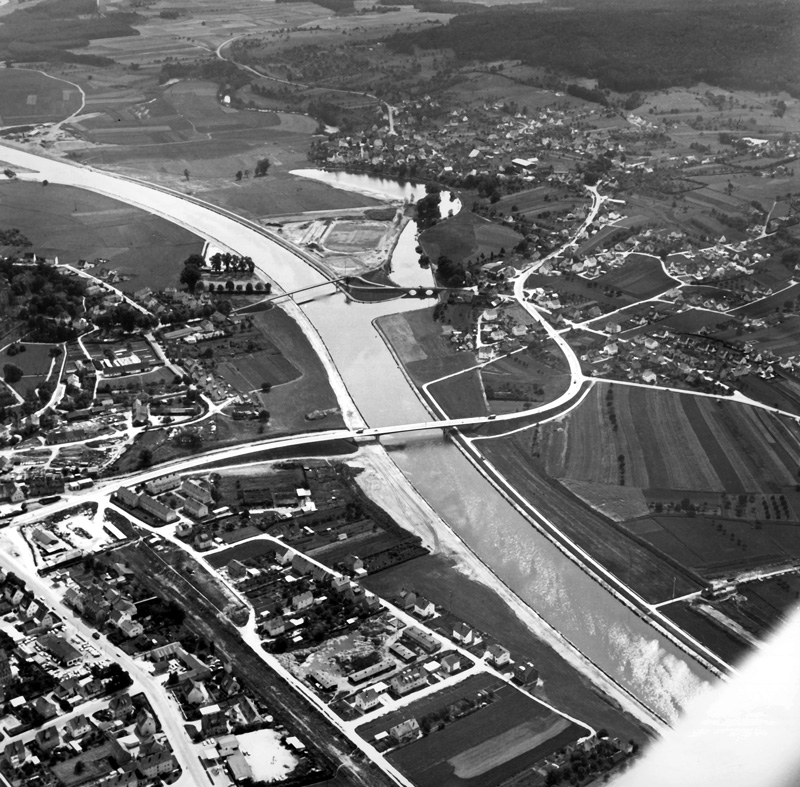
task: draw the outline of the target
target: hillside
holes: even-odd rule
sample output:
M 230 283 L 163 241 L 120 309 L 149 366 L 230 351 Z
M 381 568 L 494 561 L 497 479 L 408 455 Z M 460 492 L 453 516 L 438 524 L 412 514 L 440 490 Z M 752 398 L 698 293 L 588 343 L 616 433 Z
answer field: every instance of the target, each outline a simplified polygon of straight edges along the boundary
M 540 5 L 504 6 L 456 16 L 445 26 L 396 35 L 387 42 L 397 51 L 411 51 L 415 46 L 427 49 L 452 49 L 461 60 L 520 60 L 530 65 L 556 69 L 581 77 L 599 79 L 600 87 L 625 92 L 683 86 L 704 82 L 722 87 L 757 90 L 783 90 L 800 97 L 800 53 L 796 32 L 800 27 L 800 5 L 779 0 L 756 2 L 707 0 L 701 3 L 678 0 L 672 3 L 637 5 L 621 3 L 555 9 Z

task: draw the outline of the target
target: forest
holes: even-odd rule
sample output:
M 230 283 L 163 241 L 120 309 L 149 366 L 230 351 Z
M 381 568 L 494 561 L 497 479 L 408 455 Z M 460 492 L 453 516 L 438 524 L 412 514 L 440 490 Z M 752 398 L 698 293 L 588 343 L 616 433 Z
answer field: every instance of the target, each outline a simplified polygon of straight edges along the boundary
M 797 43 L 797 32 L 800 28 L 800 3 L 771 0 L 761 2 L 705 0 L 664 0 L 643 5 L 623 2 L 565 8 L 544 5 L 502 6 L 455 16 L 446 25 L 396 34 L 386 41 L 396 51 L 411 53 L 415 47 L 426 49 L 450 49 L 463 61 L 519 60 L 530 65 L 554 69 L 578 77 L 597 79 L 600 88 L 623 92 L 692 85 L 702 81 L 723 88 L 765 91 L 783 90 L 800 98 L 800 47 Z
M 100 66 L 107 65 L 114 61 L 100 56 L 76 54 L 67 50 L 87 46 L 92 39 L 138 35 L 138 31 L 131 26 L 139 17 L 130 13 L 97 14 L 97 4 L 91 0 L 47 0 L 39 4 L 19 7 L 3 18 L 3 23 L 0 27 L 0 58 L 26 62 L 45 60 L 53 62 L 76 62 Z

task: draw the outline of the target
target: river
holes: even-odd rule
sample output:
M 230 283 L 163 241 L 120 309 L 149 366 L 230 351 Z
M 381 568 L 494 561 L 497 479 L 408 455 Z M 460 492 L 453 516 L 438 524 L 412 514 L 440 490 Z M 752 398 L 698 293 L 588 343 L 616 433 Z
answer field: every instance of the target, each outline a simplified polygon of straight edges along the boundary
M 674 719 L 683 705 L 714 677 L 594 581 L 564 555 L 505 500 L 452 443 L 421 434 L 410 438 L 393 438 L 390 456 L 417 490 L 470 547 L 513 591 L 608 674 L 668 720 Z M 371 427 L 426 420 L 430 418 L 371 323 L 378 316 L 423 308 L 425 304 L 411 299 L 379 304 L 343 304 L 340 296 L 318 298 L 303 305 L 304 311 L 320 331 L 363 417 Z M 348 175 L 348 184 L 366 194 L 387 186 L 386 198 L 397 199 L 399 184 L 362 175 Z M 316 177 L 333 185 L 341 182 L 342 173 L 318 173 Z
M 589 577 L 550 543 L 491 486 L 453 444 L 443 440 L 411 435 L 392 448 L 391 457 L 424 498 L 490 568 L 532 608 L 613 678 L 661 715 L 672 721 L 686 701 L 714 677 Z M 298 301 L 325 344 L 362 416 L 370 426 L 426 421 L 430 418 L 371 322 L 381 315 L 424 308 L 426 303 L 411 299 L 379 304 L 355 304 L 332 286 L 316 289 Z M 168 218 L 217 243 L 253 257 L 259 266 L 288 291 L 320 283 L 322 276 L 285 249 L 231 219 L 169 194 L 86 167 L 80 168 L 5 147 L 0 157 L 10 164 L 37 170 L 52 182 L 82 186 L 134 204 Z M 375 190 L 384 184 L 371 183 Z

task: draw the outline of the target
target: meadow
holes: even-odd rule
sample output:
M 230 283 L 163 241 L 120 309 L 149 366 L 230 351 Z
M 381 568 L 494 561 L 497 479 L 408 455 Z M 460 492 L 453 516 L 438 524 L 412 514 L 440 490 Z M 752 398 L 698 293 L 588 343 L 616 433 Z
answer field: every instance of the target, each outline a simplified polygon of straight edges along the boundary
M 495 700 L 480 709 L 389 754 L 388 759 L 406 773 L 421 787 L 492 787 L 529 768 L 566 745 L 587 734 L 587 730 L 556 714 L 510 686 L 503 686 L 495 691 Z M 413 703 L 406 711 L 414 715 Z
M 175 285 L 182 261 L 191 254 L 202 252 L 203 241 L 194 234 L 163 219 L 107 197 L 72 187 L 16 181 L 0 182 L 0 226 L 17 228 L 32 241 L 35 252 L 47 257 L 58 257 L 60 262 L 74 264 L 81 259 L 109 259 L 108 266 L 131 278 L 120 284 L 121 289 L 132 292 L 146 285 L 154 289 Z
M 0 126 L 10 126 L 59 121 L 69 116 L 81 107 L 81 96 L 78 88 L 69 83 L 34 70 L 18 68 L 0 70 L 0 94 L 2 101 L 0 108 Z

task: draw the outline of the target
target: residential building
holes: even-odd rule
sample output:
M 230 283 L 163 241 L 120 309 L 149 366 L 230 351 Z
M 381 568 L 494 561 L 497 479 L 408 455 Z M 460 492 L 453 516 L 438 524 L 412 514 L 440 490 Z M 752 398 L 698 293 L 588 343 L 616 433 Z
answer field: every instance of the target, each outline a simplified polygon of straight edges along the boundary
M 168 524 L 178 520 L 178 515 L 175 511 L 148 494 L 141 494 L 139 497 L 139 508 L 149 513 L 163 522 Z
M 382 693 L 372 688 L 367 688 L 356 696 L 354 703 L 363 713 L 381 704 Z
M 492 643 L 486 650 L 485 655 L 490 662 L 496 666 L 502 666 L 510 663 L 510 654 L 508 650 L 502 646 L 496 643 Z
M 65 735 L 74 740 L 79 738 L 85 735 L 92 730 L 92 727 L 84 714 L 79 714 L 68 721 L 64 727 Z
M 137 758 L 137 769 L 144 778 L 151 779 L 170 773 L 177 768 L 177 762 L 172 752 L 165 750 L 162 750 Z
M 362 683 L 370 678 L 375 677 L 391 670 L 397 666 L 393 660 L 389 659 L 382 659 L 382 660 L 370 666 L 352 673 L 348 676 L 348 680 L 354 684 Z
M 189 480 L 184 480 L 181 486 L 181 493 L 186 497 L 190 498 L 199 503 L 210 505 L 213 503 L 213 497 L 210 491 L 196 482 Z
M 450 653 L 441 659 L 441 664 L 442 670 L 448 674 L 454 674 L 462 669 L 462 658 L 460 654 L 456 653 Z
M 423 596 L 417 596 L 416 602 L 414 606 L 414 613 L 421 618 L 429 618 L 436 614 L 435 609 L 435 605 Z
M 6 745 L 3 753 L 3 757 L 10 768 L 17 769 L 25 762 L 28 753 L 24 744 L 20 739 Z
M 47 753 L 59 746 L 61 742 L 59 732 L 57 727 L 53 725 L 37 732 L 35 736 L 35 740 L 38 746 L 43 753 Z
M 145 490 L 151 495 L 156 495 L 178 488 L 181 484 L 181 477 L 177 474 L 169 474 L 152 480 L 145 483 Z
M 400 674 L 393 676 L 390 682 L 391 687 L 395 694 L 401 697 L 418 689 L 428 685 L 428 678 L 426 672 L 422 669 L 418 667 L 414 667 Z
M 13 675 L 9 655 L 5 649 L 0 648 L 0 690 L 4 687 L 13 679 Z
M 393 740 L 399 743 L 414 740 L 420 736 L 420 730 L 418 722 L 415 718 L 411 718 L 391 728 L 389 733 Z
M 522 685 L 526 685 L 538 682 L 539 676 L 539 671 L 532 662 L 524 662 L 515 666 L 513 675 L 513 679 L 518 683 Z
M 130 508 L 134 508 L 138 507 L 139 501 L 139 495 L 131 489 L 125 487 L 121 487 L 115 491 L 113 497 L 124 505 Z
M 440 649 L 440 643 L 431 633 L 415 627 L 409 626 L 403 633 L 403 637 L 430 654 L 434 653 Z
M 197 501 L 191 497 L 186 497 L 184 500 L 184 512 L 195 519 L 203 519 L 209 515 L 209 508 L 207 504 Z

